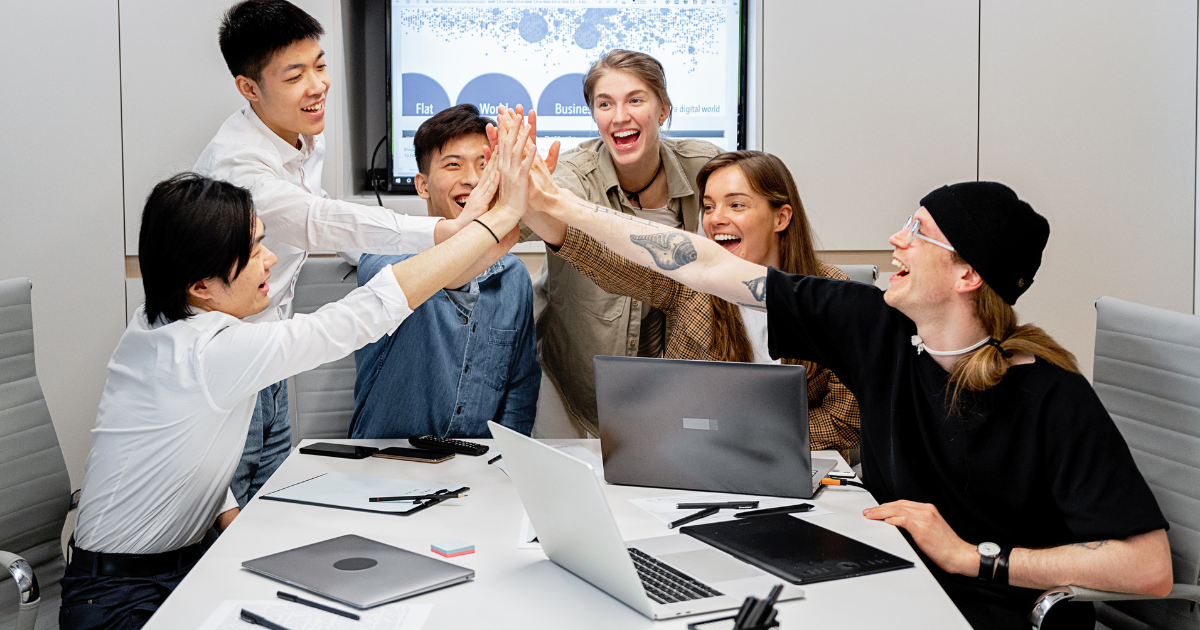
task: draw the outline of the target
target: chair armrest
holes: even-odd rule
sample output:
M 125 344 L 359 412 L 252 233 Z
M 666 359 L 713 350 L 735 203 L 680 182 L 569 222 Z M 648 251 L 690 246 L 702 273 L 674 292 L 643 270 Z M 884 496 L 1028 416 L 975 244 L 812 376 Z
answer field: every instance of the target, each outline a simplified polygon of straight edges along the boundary
M 1183 599 L 1200 603 L 1200 585 L 1174 584 L 1170 593 L 1162 598 L 1150 595 L 1102 591 L 1075 586 L 1058 587 L 1045 591 L 1037 600 L 1028 620 L 1035 630 L 1040 630 L 1042 622 L 1054 605 L 1066 601 L 1092 602 L 1170 599 Z
M 0 565 L 6 568 L 12 576 L 18 588 L 20 598 L 15 630 L 33 630 L 36 621 L 38 608 L 40 604 L 40 590 L 36 576 L 32 568 L 25 559 L 18 555 L 0 550 Z

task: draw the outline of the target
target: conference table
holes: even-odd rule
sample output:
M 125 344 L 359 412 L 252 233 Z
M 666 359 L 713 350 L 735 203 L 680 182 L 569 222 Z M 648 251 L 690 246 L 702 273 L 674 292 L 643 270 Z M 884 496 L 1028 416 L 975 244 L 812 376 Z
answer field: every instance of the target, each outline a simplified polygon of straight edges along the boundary
M 503 470 L 486 462 L 498 453 L 494 448 L 482 458 L 459 455 L 445 463 L 433 464 L 374 458 L 351 460 L 299 454 L 295 449 L 146 625 L 147 630 L 181 630 L 200 627 L 224 600 L 273 600 L 277 590 L 300 591 L 241 568 L 241 562 L 351 533 L 432 557 L 432 543 L 456 539 L 475 544 L 476 552 L 447 560 L 476 571 L 472 581 L 413 597 L 403 602 L 433 605 L 424 627 L 429 630 L 473 628 L 521 629 L 540 628 L 607 629 L 644 628 L 683 629 L 691 622 L 727 615 L 733 612 L 683 617 L 655 623 L 548 560 L 540 549 L 517 549 L 524 512 L 516 488 Z M 913 568 L 804 586 L 805 598 L 777 604 L 782 628 L 970 629 L 967 623 L 895 527 L 863 518 L 861 510 L 876 504 L 869 493 L 857 487 L 824 487 L 812 501 L 831 512 L 802 518 L 914 562 Z M 407 517 L 359 512 L 261 499 L 266 494 L 330 471 L 471 487 L 468 497 L 447 501 Z M 616 521 L 626 540 L 680 534 L 629 500 L 684 494 L 688 491 L 602 484 Z M 544 440 L 551 445 L 581 445 L 599 456 L 600 440 Z M 408 445 L 400 440 L 322 440 L 379 447 Z M 818 451 L 813 456 L 838 460 L 838 471 L 850 471 L 835 451 Z M 331 603 L 313 594 L 310 599 Z

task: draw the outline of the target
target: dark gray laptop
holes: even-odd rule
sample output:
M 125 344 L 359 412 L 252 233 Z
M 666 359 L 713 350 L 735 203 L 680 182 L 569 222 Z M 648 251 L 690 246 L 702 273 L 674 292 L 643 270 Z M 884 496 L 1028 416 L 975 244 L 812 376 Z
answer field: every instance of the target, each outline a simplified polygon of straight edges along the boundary
M 354 535 L 339 537 L 241 563 L 244 568 L 359 609 L 365 609 L 470 580 L 475 576 L 473 570 Z
M 811 499 L 821 480 L 836 464 L 835 460 L 811 458 L 808 417 L 806 372 L 803 366 L 596 356 L 594 366 L 600 435 L 606 482 L 618 484 Z

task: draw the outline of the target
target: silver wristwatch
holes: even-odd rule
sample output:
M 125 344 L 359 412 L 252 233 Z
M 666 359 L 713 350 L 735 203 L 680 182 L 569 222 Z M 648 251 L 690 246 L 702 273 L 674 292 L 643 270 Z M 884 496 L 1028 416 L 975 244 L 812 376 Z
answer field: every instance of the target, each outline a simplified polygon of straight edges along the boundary
M 980 555 L 980 563 L 978 579 L 983 582 L 989 583 L 993 581 L 995 562 L 1002 551 L 1000 545 L 990 542 L 983 542 L 976 547 Z

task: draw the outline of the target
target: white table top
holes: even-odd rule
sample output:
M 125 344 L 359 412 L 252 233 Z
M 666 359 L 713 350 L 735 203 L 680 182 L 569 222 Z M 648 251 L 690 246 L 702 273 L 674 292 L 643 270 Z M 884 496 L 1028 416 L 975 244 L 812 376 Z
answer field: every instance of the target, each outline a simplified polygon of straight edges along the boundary
M 329 471 L 470 486 L 470 496 L 438 505 L 407 518 L 253 499 L 148 623 L 147 630 L 198 628 L 224 599 L 273 599 L 282 584 L 240 568 L 242 561 L 351 533 L 431 556 L 430 544 L 455 538 L 476 544 L 476 553 L 448 560 L 476 570 L 475 580 L 406 600 L 434 605 L 425 629 L 506 628 L 685 628 L 687 623 L 720 615 L 699 615 L 655 623 L 549 561 L 542 551 L 516 549 L 523 511 L 515 487 L 502 470 L 485 462 L 496 454 L 495 450 L 482 457 L 459 456 L 437 465 L 375 458 L 351 460 L 292 454 L 266 484 L 258 496 Z M 813 500 L 834 513 L 807 517 L 811 521 L 916 563 L 914 568 L 805 586 L 806 598 L 777 605 L 782 628 L 970 628 L 966 622 L 895 527 L 863 518 L 860 511 L 876 503 L 868 492 L 854 487 L 825 487 Z M 626 540 L 679 534 L 627 499 L 682 494 L 686 491 L 604 485 L 616 520 Z M 324 440 L 378 446 L 408 445 L 400 440 Z M 599 440 L 546 440 L 551 444 L 581 444 L 599 455 Z M 849 470 L 834 451 L 814 453 L 814 457 L 838 458 L 838 470 Z

